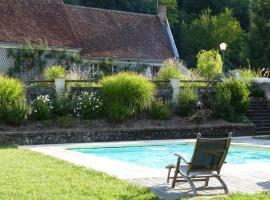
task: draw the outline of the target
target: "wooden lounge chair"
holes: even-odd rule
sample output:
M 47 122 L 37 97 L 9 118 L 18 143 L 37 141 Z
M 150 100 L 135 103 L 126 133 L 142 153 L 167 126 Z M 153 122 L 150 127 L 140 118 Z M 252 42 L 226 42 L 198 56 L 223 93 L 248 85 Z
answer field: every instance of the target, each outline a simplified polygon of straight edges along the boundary
M 208 186 L 209 180 L 211 178 L 215 178 L 221 183 L 222 187 L 227 195 L 229 193 L 228 189 L 225 183 L 221 178 L 220 173 L 222 166 L 224 163 L 228 152 L 232 136 L 231 132 L 227 138 L 220 138 L 214 139 L 206 138 L 202 138 L 198 133 L 197 140 L 191 162 L 187 161 L 184 156 L 178 154 L 174 154 L 178 157 L 176 165 L 169 165 L 166 167 L 169 171 L 167 179 L 167 183 L 172 178 L 172 188 L 174 188 L 177 182 L 188 182 L 191 187 L 194 195 L 198 195 L 193 181 L 205 181 L 205 187 Z M 171 169 L 175 169 L 174 176 L 170 178 Z M 184 163 L 186 164 L 182 164 L 182 160 Z

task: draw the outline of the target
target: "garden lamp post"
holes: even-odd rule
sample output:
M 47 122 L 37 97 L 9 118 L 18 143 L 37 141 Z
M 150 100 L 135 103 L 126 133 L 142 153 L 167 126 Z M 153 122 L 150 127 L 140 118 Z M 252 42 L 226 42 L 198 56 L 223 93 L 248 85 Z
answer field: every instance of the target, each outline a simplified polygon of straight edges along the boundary
M 227 47 L 227 44 L 225 43 L 221 43 L 220 46 L 221 52 L 222 50 L 222 55 L 223 59 L 221 60 L 223 60 L 223 64 L 222 68 L 223 74 L 225 70 L 225 51 Z

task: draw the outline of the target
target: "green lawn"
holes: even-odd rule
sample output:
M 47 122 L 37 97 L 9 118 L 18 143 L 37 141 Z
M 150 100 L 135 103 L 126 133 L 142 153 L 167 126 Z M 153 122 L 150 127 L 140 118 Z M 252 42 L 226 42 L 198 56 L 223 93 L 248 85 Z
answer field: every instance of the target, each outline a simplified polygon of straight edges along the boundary
M 0 150 L 0 199 L 6 199 L 19 200 L 23 199 L 30 200 L 83 200 L 157 200 L 158 198 L 152 193 L 148 189 L 131 184 L 128 183 L 102 173 L 76 166 L 67 162 L 43 155 L 27 150 L 6 147 L 2 147 Z M 249 196 L 247 195 L 234 194 L 227 197 L 213 198 L 216 200 L 260 200 L 270 199 L 270 193 L 261 193 Z M 198 198 L 197 200 L 202 200 L 202 198 Z
M 72 200 L 137 200 L 154 200 L 158 199 L 155 195 L 145 188 L 133 185 L 110 176 L 70 164 L 63 161 L 26 150 L 19 149 L 5 148 L 0 148 L 0 199 L 5 199 L 20 200 L 24 199 L 39 200 L 47 199 L 52 200 L 63 200 L 67 199 Z
M 269 200 L 270 198 L 270 193 L 264 192 L 265 193 L 260 193 L 252 195 L 235 194 L 232 194 L 226 197 L 219 197 L 213 198 L 211 199 L 218 200 Z M 193 200 L 207 200 L 204 198 L 196 198 Z

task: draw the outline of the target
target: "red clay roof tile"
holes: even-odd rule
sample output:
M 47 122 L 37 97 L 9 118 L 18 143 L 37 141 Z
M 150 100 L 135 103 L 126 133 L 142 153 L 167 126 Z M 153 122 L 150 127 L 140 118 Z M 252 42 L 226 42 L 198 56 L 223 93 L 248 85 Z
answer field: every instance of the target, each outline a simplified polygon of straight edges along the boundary
M 83 49 L 83 53 L 87 54 L 91 57 L 110 57 L 132 59 L 162 60 L 174 57 L 165 31 L 158 17 L 159 16 L 130 13 L 117 11 L 80 7 L 76 6 L 64 5 L 62 0 L 0 0 L 0 42 L 13 42 L 20 43 L 27 39 L 33 42 L 36 42 L 41 39 L 47 41 L 50 45 L 57 46 L 63 46 Z

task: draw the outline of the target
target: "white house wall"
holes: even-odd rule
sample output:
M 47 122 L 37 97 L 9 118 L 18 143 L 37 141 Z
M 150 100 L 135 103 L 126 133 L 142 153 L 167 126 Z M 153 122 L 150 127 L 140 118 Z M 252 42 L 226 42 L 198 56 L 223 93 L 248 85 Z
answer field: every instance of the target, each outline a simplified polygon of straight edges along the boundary
M 5 74 L 7 74 L 9 69 L 9 67 L 13 66 L 14 64 L 14 63 L 13 59 L 9 58 L 8 57 L 8 48 L 0 48 L 0 73 Z

